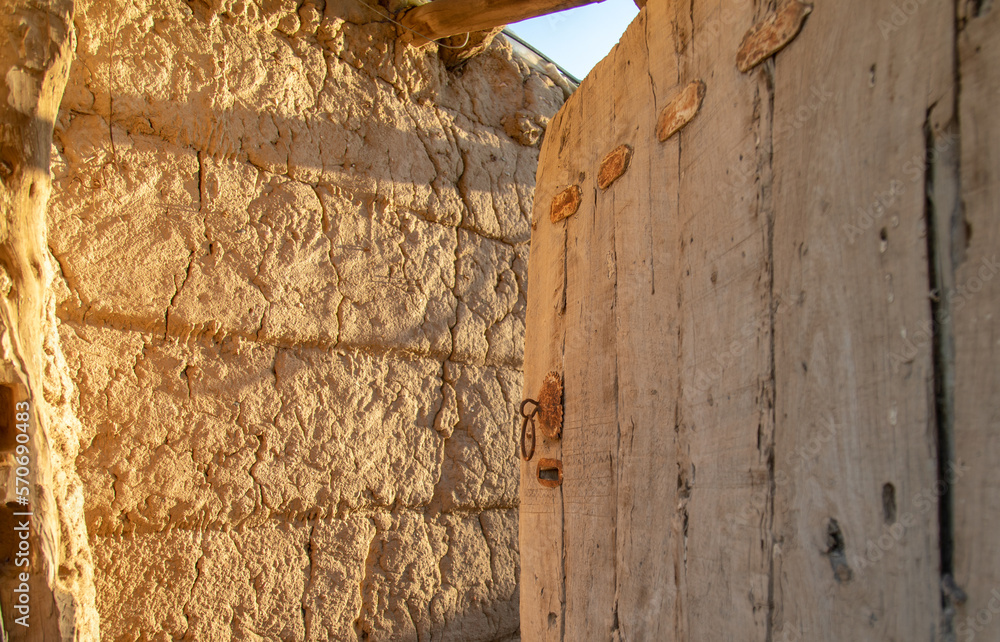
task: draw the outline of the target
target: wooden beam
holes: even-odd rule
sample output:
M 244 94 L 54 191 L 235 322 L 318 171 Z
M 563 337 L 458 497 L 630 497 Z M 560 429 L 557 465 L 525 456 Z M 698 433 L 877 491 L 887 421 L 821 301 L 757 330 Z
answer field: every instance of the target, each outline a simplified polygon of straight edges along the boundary
M 434 0 L 434 1 L 408 10 L 401 18 L 401 23 L 407 28 L 431 40 L 462 34 L 490 29 L 499 26 L 598 2 L 604 0 Z
M 7 625 L 11 639 L 60 639 L 61 625 L 69 621 L 82 639 L 95 639 L 100 634 L 93 594 L 93 572 L 82 507 L 76 505 L 80 484 L 72 458 L 67 461 L 64 449 L 57 446 L 73 433 L 71 428 L 60 424 L 60 400 L 49 401 L 47 380 L 53 357 L 48 339 L 59 340 L 50 306 L 53 296 L 46 226 L 47 204 L 52 187 L 50 171 L 53 133 L 76 44 L 73 0 L 6 0 L 0 16 L 0 76 L 6 80 L 0 91 L 0 278 L 5 296 L 0 297 L 0 334 L 4 342 L 0 357 L 0 384 L 9 388 L 8 425 L 12 431 L 16 417 L 20 453 L 28 484 L 18 487 L 29 491 L 30 511 L 23 537 L 31 536 L 30 574 L 5 573 L 0 582 L 0 601 L 7 620 L 0 616 L 0 629 Z M 2 477 L 12 480 L 15 472 L 13 455 L 0 464 Z M 19 612 L 27 620 L 28 611 L 13 609 L 30 607 L 30 634 L 13 623 Z M 63 569 L 71 569 L 73 580 L 64 575 Z

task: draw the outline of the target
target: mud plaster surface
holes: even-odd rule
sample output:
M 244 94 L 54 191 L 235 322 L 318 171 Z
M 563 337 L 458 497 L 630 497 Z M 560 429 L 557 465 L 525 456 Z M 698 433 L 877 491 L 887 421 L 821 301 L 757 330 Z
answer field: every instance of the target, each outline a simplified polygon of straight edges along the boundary
M 517 478 L 514 427 L 521 390 L 528 228 L 538 150 L 530 143 L 562 102 L 562 91 L 515 59 L 503 41 L 455 71 L 448 71 L 433 51 L 396 47 L 394 31 L 347 3 L 227 2 L 214 6 L 140 0 L 129 3 L 82 0 L 77 7 L 78 46 L 56 129 L 48 243 L 58 266 L 55 309 L 65 363 L 52 363 L 64 377 L 81 438 L 75 464 L 83 481 L 84 513 L 93 555 L 102 637 L 107 640 L 168 639 L 508 639 L 518 631 Z

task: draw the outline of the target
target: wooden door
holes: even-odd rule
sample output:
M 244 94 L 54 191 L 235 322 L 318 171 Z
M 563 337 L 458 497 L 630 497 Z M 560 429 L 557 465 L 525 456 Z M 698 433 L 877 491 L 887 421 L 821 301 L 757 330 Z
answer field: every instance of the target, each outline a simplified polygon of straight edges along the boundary
M 949 310 L 948 287 L 995 249 L 997 157 L 988 147 L 996 122 L 985 114 L 999 81 L 990 64 L 1000 32 L 986 13 L 956 21 L 953 4 L 856 0 L 774 3 L 650 0 L 612 53 L 592 71 L 548 127 L 538 171 L 531 247 L 524 397 L 535 398 L 547 373 L 562 375 L 564 416 L 561 438 L 539 438 L 534 457 L 521 465 L 521 632 L 523 640 L 941 640 L 973 600 L 960 585 L 974 586 L 980 610 L 988 603 L 990 582 L 963 580 L 952 558 L 997 565 L 983 535 L 1000 513 L 985 476 L 996 463 L 997 413 L 997 299 L 981 295 L 963 312 Z M 956 29 L 969 29 L 966 58 L 980 83 L 964 108 L 983 133 L 969 136 L 956 116 Z M 965 191 L 960 157 L 978 166 L 974 204 L 982 245 L 960 252 Z M 990 445 L 960 484 L 953 478 L 966 450 L 985 437 Z M 541 459 L 562 462 L 562 485 L 542 485 L 537 477 Z M 955 375 L 980 381 L 956 393 Z

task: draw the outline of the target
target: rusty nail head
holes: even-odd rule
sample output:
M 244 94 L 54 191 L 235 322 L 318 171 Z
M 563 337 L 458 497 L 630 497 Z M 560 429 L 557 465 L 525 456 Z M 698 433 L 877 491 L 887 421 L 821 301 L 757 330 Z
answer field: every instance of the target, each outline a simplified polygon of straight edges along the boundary
M 576 213 L 581 203 L 582 198 L 579 186 L 575 185 L 571 185 L 553 197 L 550 209 L 550 221 L 554 223 L 558 222 Z
M 786 0 L 777 10 L 764 20 L 754 25 L 745 35 L 737 53 L 736 66 L 741 72 L 746 73 L 779 51 L 797 36 L 806 18 L 812 10 L 812 4 L 798 0 Z
M 545 376 L 538 399 L 539 409 L 539 418 L 543 434 L 550 440 L 556 440 L 560 438 L 563 419 L 563 407 L 562 402 L 563 394 L 562 377 L 557 371 L 551 371 Z
M 629 166 L 632 155 L 632 149 L 627 143 L 619 146 L 607 154 L 602 161 L 599 168 L 597 181 L 600 189 L 605 190 L 614 182 L 626 172 Z
M 656 129 L 658 141 L 664 141 L 687 125 L 699 111 L 706 92 L 706 84 L 700 80 L 695 80 L 686 86 L 661 112 L 658 118 Z

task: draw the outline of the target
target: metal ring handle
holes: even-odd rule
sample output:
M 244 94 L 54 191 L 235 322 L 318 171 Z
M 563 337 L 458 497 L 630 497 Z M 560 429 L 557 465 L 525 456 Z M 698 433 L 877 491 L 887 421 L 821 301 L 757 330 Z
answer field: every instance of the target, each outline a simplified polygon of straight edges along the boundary
M 535 450 L 536 441 L 534 417 L 539 412 L 539 405 L 537 401 L 530 399 L 525 399 L 520 406 L 520 413 L 523 418 L 520 437 L 520 446 L 522 459 L 529 462 L 532 458 Z M 527 447 L 526 442 L 528 433 L 527 428 L 530 421 L 531 427 L 530 435 L 531 439 L 531 446 L 529 451 Z M 525 408 L 528 403 L 534 404 L 534 408 L 529 414 L 525 414 Z

